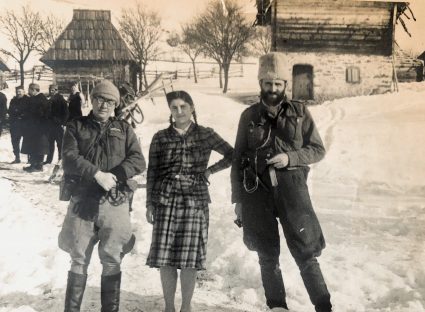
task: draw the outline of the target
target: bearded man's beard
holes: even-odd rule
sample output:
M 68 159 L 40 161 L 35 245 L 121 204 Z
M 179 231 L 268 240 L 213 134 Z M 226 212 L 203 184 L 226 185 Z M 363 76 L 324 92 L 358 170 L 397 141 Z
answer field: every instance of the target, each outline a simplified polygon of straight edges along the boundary
M 270 106 L 274 106 L 278 104 L 284 100 L 285 99 L 285 95 L 284 91 L 280 92 L 265 91 L 261 90 L 261 98 L 265 103 L 266 104 Z

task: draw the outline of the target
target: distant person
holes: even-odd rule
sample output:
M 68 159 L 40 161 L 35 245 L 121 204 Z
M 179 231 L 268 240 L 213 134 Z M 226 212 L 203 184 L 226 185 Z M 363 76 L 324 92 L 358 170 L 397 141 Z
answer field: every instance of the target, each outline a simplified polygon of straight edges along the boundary
M 85 101 L 83 94 L 79 91 L 78 84 L 79 83 L 74 83 L 71 87 L 71 93 L 68 98 L 68 104 L 69 114 L 68 121 L 72 120 L 83 115 L 82 112 L 82 106 L 84 105 Z
M 79 312 L 86 285 L 88 268 L 93 250 L 97 243 L 99 257 L 103 267 L 101 275 L 101 311 L 108 312 L 119 311 L 121 281 L 121 262 L 125 254 L 133 248 L 134 242 L 130 220 L 130 199 L 136 187 L 132 177 L 144 171 L 145 161 L 136 135 L 127 122 L 111 117 L 120 100 L 119 91 L 111 82 L 105 80 L 96 85 L 91 94 L 92 111 L 89 115 L 70 121 L 67 125 L 63 141 L 63 168 L 65 176 L 73 176 L 78 183 L 72 189 L 67 213 L 59 237 L 59 247 L 71 255 L 71 266 L 68 276 L 65 300 L 65 312 Z
M 58 160 L 61 160 L 61 156 L 62 142 L 64 131 L 64 127 L 68 119 L 69 114 L 68 107 L 67 103 L 63 96 L 58 92 L 58 87 L 55 83 L 49 86 L 49 97 L 48 99 L 50 104 L 51 110 L 49 121 L 49 152 L 46 159 L 45 164 L 50 164 L 53 159 L 55 148 L 55 141 L 57 146 L 58 152 Z
M 30 83 L 28 90 L 28 113 L 26 119 L 26 129 L 24 134 L 21 152 L 29 155 L 30 166 L 24 167 L 23 170 L 30 173 L 43 171 L 43 163 L 44 155 L 48 154 L 49 148 L 49 132 L 48 121 L 50 114 L 50 104 L 44 94 L 40 92 L 40 86 L 35 83 Z
M 310 164 L 320 161 L 325 156 L 325 149 L 311 114 L 305 105 L 298 101 L 288 101 L 285 94 L 287 82 L 290 78 L 284 53 L 273 52 L 260 57 L 258 76 L 261 92 L 260 101 L 244 110 L 241 115 L 238 127 L 231 173 L 232 187 L 232 201 L 235 205 L 236 220 L 243 228 L 243 240 L 248 249 L 258 253 L 260 270 L 267 305 L 272 310 L 287 311 L 286 294 L 279 262 L 280 250 L 280 240 L 278 221 L 280 222 L 288 248 L 298 267 L 306 289 L 316 312 L 332 312 L 332 306 L 329 292 L 317 259 L 326 245 L 319 221 L 313 209 L 307 185 L 307 180 Z
M 6 95 L 2 92 L 0 92 L 0 136 L 1 136 L 3 128 L 4 127 L 6 122 L 7 106 L 7 99 Z
M 20 157 L 21 147 L 20 149 L 21 140 L 23 137 L 26 124 L 25 121 L 25 115 L 28 108 L 28 98 L 25 94 L 24 86 L 19 86 L 15 88 L 16 96 L 12 98 L 9 107 L 8 111 L 10 127 L 10 132 L 13 151 L 15 158 L 11 163 L 16 164 L 21 162 Z
M 194 104 L 189 94 L 184 91 L 173 91 L 166 95 L 171 114 L 169 127 L 156 133 L 150 145 L 147 178 L 147 198 L 146 202 L 147 210 L 146 216 L 149 223 L 153 223 L 152 240 L 147 262 L 150 267 L 159 268 L 165 303 L 165 312 L 174 312 L 176 306 L 174 301 L 177 283 L 177 270 L 180 269 L 180 275 L 182 298 L 181 312 L 190 312 L 192 299 L 198 270 L 206 270 L 206 252 L 208 236 L 209 214 L 208 206 L 210 199 L 208 188 L 208 180 L 209 176 L 230 166 L 232 160 L 233 148 L 212 129 L 198 125 L 196 117 Z M 207 166 L 212 150 L 222 154 L 223 158 L 213 165 Z

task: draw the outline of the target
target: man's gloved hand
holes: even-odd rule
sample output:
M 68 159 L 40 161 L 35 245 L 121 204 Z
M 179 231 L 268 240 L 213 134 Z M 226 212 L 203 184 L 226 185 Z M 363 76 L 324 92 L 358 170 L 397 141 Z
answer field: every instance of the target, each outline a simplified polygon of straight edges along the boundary
M 273 165 L 273 166 L 278 169 L 285 168 L 289 163 L 289 158 L 287 154 L 285 153 L 280 153 L 269 159 L 265 162 L 269 165 Z
M 242 204 L 240 203 L 236 203 L 235 205 L 235 209 L 234 209 L 236 216 L 236 220 L 234 220 L 235 224 L 239 227 L 242 227 Z
M 148 223 L 153 224 L 154 224 L 155 220 L 154 217 L 154 207 L 150 206 L 147 207 L 146 215 L 146 219 Z
M 95 175 L 94 177 L 96 181 L 105 191 L 108 191 L 117 185 L 116 184 L 117 179 L 115 175 L 111 173 L 107 172 L 98 171 Z

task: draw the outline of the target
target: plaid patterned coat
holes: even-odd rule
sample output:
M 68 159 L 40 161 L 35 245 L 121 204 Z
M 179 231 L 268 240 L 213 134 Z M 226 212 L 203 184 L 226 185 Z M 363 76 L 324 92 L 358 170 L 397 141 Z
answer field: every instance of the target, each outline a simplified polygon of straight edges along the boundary
M 207 182 L 204 177 L 204 173 L 207 169 L 209 159 L 212 150 L 216 151 L 224 156 L 222 159 L 208 168 L 213 173 L 231 166 L 233 148 L 216 133 L 213 129 L 191 124 L 186 133 L 182 136 L 171 126 L 155 134 L 150 145 L 148 170 L 147 175 L 147 206 L 154 208 L 154 221 L 151 249 L 148 257 L 147 264 L 153 267 L 170 266 L 181 268 L 188 268 L 205 269 L 206 246 L 208 233 L 208 204 L 210 200 Z

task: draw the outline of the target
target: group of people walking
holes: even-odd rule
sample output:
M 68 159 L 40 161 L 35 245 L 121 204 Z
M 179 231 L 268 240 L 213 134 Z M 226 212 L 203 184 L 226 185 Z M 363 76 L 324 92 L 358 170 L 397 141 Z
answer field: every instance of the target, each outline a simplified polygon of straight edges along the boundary
M 58 87 L 55 83 L 49 86 L 49 93 L 47 97 L 40 91 L 40 86 L 35 83 L 31 83 L 28 88 L 28 95 L 25 94 L 25 90 L 23 86 L 16 87 L 16 96 L 11 99 L 8 111 L 11 140 L 15 158 L 11 164 L 21 163 L 21 154 L 27 154 L 29 166 L 24 167 L 23 170 L 29 173 L 43 171 L 43 165 L 51 163 L 53 159 L 56 144 L 58 152 L 58 159 L 61 159 L 62 140 L 64 132 L 64 127 L 67 122 L 77 117 L 82 116 L 82 106 L 84 103 L 83 97 L 78 91 L 76 83 L 72 88 L 72 91 L 68 101 L 58 92 Z
M 287 245 L 298 266 L 311 301 L 317 312 L 332 312 L 330 296 L 317 259 L 325 245 L 324 235 L 312 206 L 306 182 L 310 164 L 321 160 L 326 152 L 310 112 L 303 103 L 286 99 L 285 91 L 288 79 L 283 54 L 272 52 L 261 57 L 258 77 L 261 90 L 260 101 L 246 109 L 241 115 L 234 149 L 211 128 L 199 125 L 193 100 L 186 91 L 174 91 L 166 94 L 170 115 L 170 125 L 154 135 L 150 145 L 147 170 L 146 219 L 153 226 L 151 244 L 146 263 L 150 267 L 159 269 L 165 304 L 165 312 L 175 312 L 175 298 L 179 269 L 182 295 L 181 312 L 192 311 L 191 302 L 195 287 L 197 271 L 206 269 L 210 198 L 208 188 L 210 175 L 231 166 L 232 201 L 235 205 L 236 223 L 243 228 L 243 240 L 248 249 L 257 252 L 267 306 L 274 311 L 288 311 L 285 289 L 279 262 L 280 248 L 278 220 L 282 226 Z M 132 249 L 135 242 L 130 223 L 130 213 L 137 184 L 132 178 L 146 169 L 146 163 L 134 131 L 128 123 L 113 116 L 113 112 L 120 105 L 120 93 L 113 83 L 105 80 L 95 86 L 91 94 L 92 110 L 89 115 L 74 119 L 67 123 L 63 139 L 62 153 L 64 176 L 71 193 L 70 202 L 59 237 L 59 247 L 71 255 L 71 267 L 69 271 L 65 299 L 65 312 L 80 311 L 87 280 L 87 272 L 94 246 L 98 243 L 98 252 L 103 269 L 101 276 L 101 312 L 119 311 L 122 258 Z M 218 162 L 208 165 L 212 150 L 223 155 Z

